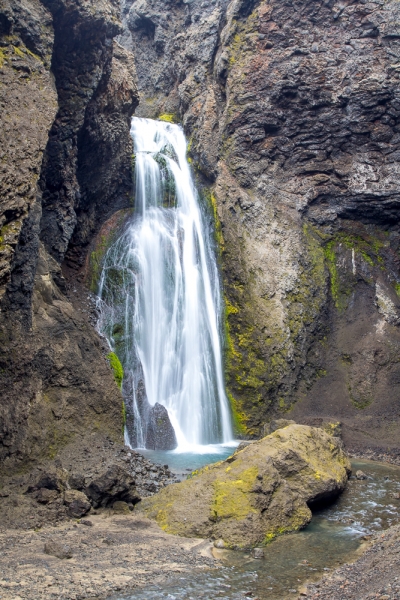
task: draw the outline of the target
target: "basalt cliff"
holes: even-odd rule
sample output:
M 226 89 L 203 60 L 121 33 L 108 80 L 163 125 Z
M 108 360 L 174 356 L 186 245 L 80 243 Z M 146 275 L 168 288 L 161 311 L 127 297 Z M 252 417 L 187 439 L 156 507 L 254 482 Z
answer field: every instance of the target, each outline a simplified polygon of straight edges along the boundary
M 345 442 L 353 446 L 397 447 L 399 428 L 399 257 L 399 55 L 400 50 L 399 5 L 393 1 L 349 1 L 319 0 L 315 2 L 234 0 L 169 2 L 157 0 L 124 1 L 123 7 L 124 34 L 120 42 L 134 51 L 141 99 L 137 114 L 153 117 L 163 114 L 181 120 L 189 139 L 189 153 L 200 182 L 210 189 L 216 216 L 226 303 L 226 372 L 228 389 L 239 430 L 248 435 L 258 435 L 272 414 L 280 413 L 301 422 L 342 421 Z
M 400 239 L 399 232 L 400 88 L 400 5 L 394 0 L 279 0 L 122 0 L 122 7 L 114 0 L 2 0 L 0 6 L 0 100 L 1 104 L 0 227 L 0 470 L 9 474 L 44 459 L 56 457 L 62 448 L 105 438 L 122 441 L 122 397 L 106 356 L 107 351 L 92 324 L 89 291 L 81 280 L 90 245 L 118 211 L 133 206 L 132 153 L 129 125 L 132 114 L 181 122 L 189 141 L 188 154 L 215 221 L 225 299 L 226 383 L 239 435 L 258 438 L 271 418 L 280 416 L 311 425 L 341 421 L 345 443 L 353 447 L 397 450 L 400 427 Z
M 69 269 L 76 273 L 82 263 L 85 246 L 104 220 L 118 209 L 132 204 L 130 119 L 138 102 L 133 56 L 114 40 L 121 31 L 118 3 L 111 1 L 5 1 L 0 4 L 0 98 L 1 105 L 0 248 L 0 288 L 1 302 L 0 325 L 0 451 L 1 471 L 8 473 L 22 471 L 35 462 L 55 457 L 60 449 L 70 443 L 78 445 L 85 438 L 91 445 L 96 437 L 122 440 L 121 395 L 99 338 L 87 317 L 91 306 L 76 277 L 68 278 Z

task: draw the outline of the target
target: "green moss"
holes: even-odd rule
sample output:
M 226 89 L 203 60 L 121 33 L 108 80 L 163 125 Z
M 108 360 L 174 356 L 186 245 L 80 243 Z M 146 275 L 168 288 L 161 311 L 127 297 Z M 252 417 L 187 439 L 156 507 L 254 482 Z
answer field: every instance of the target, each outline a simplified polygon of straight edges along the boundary
M 4 51 L 0 48 L 0 70 L 3 66 L 6 58 L 6 55 Z
M 228 302 L 225 312 L 225 368 L 228 387 L 228 396 L 231 407 L 236 434 L 253 434 L 247 427 L 248 417 L 244 399 L 248 399 L 249 404 L 259 404 L 262 400 L 261 390 L 265 384 L 261 377 L 265 375 L 265 363 L 256 354 L 253 337 L 254 327 L 250 327 L 244 332 L 240 331 L 233 337 L 230 332 L 229 316 L 239 314 L 239 309 Z
M 258 24 L 258 15 L 256 10 L 246 20 L 240 21 L 232 20 L 232 25 L 236 30 L 230 42 L 229 47 L 230 51 L 229 62 L 230 69 L 236 65 L 243 69 L 246 63 L 247 55 L 251 49 L 248 43 L 248 38 L 249 34 L 256 32 Z
M 114 352 L 110 352 L 107 356 L 114 374 L 114 378 L 117 384 L 120 389 L 122 388 L 122 383 L 124 375 L 124 371 L 121 363 L 118 357 Z
M 363 390 L 358 389 L 356 393 L 353 390 L 350 384 L 347 385 L 349 394 L 350 400 L 354 407 L 360 410 L 362 410 L 370 406 L 373 401 L 373 397 L 370 393 Z
M 239 520 L 246 518 L 251 513 L 257 513 L 256 509 L 251 505 L 249 493 L 254 487 L 258 473 L 257 467 L 252 467 L 241 472 L 238 479 L 217 480 L 213 482 L 214 492 L 211 508 L 211 518 L 216 520 L 226 518 L 233 518 Z
M 336 307 L 339 308 L 339 277 L 337 268 L 336 263 L 336 254 L 334 248 L 336 244 L 334 240 L 332 240 L 324 247 L 324 251 L 326 260 L 330 275 L 330 282 L 331 294 L 334 301 Z
M 193 135 L 189 140 L 187 146 L 187 154 L 189 155 L 191 151 L 193 144 Z
M 158 116 L 158 120 L 171 123 L 175 123 L 176 121 L 175 115 L 171 113 L 164 113 Z
M 384 260 L 380 253 L 386 244 L 381 240 L 366 233 L 364 237 L 354 234 L 343 232 L 339 232 L 324 245 L 324 252 L 326 261 L 330 276 L 330 289 L 332 298 L 337 309 L 342 310 L 347 307 L 348 298 L 353 290 L 356 282 L 354 275 L 348 274 L 344 271 L 339 271 L 337 264 L 337 254 L 342 246 L 353 252 L 355 256 L 361 257 L 364 262 L 370 267 L 382 266 Z
M 89 266 L 87 280 L 87 285 L 93 293 L 97 294 L 99 281 L 102 270 L 104 256 L 109 248 L 115 240 L 119 232 L 122 225 L 129 215 L 132 214 L 132 209 L 119 211 L 115 216 L 115 223 L 111 231 L 105 235 L 98 236 L 95 247 L 89 256 Z M 115 272 L 115 277 L 121 276 Z M 115 269 L 116 272 L 119 270 Z
M 400 283 L 398 282 L 396 282 L 394 287 L 395 287 L 396 294 L 400 297 Z
M 24 53 L 20 50 L 21 49 L 15 46 L 13 46 L 13 50 L 16 55 L 22 58 L 26 57 L 25 56 Z

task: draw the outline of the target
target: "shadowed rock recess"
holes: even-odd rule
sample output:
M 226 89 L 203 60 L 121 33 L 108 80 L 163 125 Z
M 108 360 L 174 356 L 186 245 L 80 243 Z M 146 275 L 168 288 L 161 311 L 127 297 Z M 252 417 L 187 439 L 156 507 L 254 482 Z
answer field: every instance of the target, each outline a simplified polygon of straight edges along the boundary
M 120 43 L 134 50 L 141 101 L 137 114 L 150 117 L 174 118 L 181 121 L 189 138 L 189 156 L 214 208 L 226 299 L 226 379 L 239 433 L 249 437 L 259 435 L 265 422 L 278 415 L 312 424 L 314 418 L 342 420 L 344 441 L 352 447 L 398 448 L 400 372 L 399 177 L 399 123 L 400 9 L 398 1 L 272 0 L 196 0 L 180 3 L 164 0 L 123 0 L 124 33 Z

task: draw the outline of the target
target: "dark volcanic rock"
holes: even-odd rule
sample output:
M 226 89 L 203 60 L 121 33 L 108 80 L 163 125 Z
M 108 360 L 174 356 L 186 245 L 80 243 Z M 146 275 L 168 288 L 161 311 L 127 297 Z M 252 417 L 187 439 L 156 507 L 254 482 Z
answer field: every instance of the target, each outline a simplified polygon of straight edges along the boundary
M 92 500 L 94 507 L 102 506 L 104 507 L 118 501 L 137 503 L 140 499 L 135 487 L 135 480 L 127 471 L 114 464 L 109 470 L 99 477 L 91 482 L 86 489 L 86 495 Z
M 169 418 L 167 409 L 158 403 L 156 403 L 149 412 L 149 416 L 146 443 L 146 448 L 154 450 L 174 450 L 177 446 L 177 441 L 175 433 Z
M 80 518 L 89 512 L 91 508 L 91 505 L 87 496 L 83 492 L 75 490 L 67 490 L 64 494 L 63 502 L 67 507 L 67 512 L 68 516 L 75 518 Z
M 59 496 L 57 491 L 53 489 L 44 488 L 40 488 L 35 495 L 35 497 L 38 503 L 43 504 L 47 504 L 51 502 L 56 500 Z
M 62 479 L 57 473 L 53 473 L 49 472 L 42 475 L 38 481 L 36 485 L 37 489 L 44 488 L 50 490 L 55 490 L 59 492 L 63 490 L 65 483 Z
M 73 474 L 69 477 L 68 482 L 69 486 L 73 489 L 82 491 L 85 487 L 85 478 L 83 475 L 79 474 Z
M 2 394 L 0 401 L 0 470 L 10 474 L 27 461 L 34 463 L 54 456 L 73 439 L 79 447 L 82 439 L 97 433 L 122 441 L 120 407 L 122 399 L 108 364 L 104 359 L 99 336 L 88 323 L 85 304 L 88 292 L 80 287 L 79 305 L 72 306 L 77 291 L 76 270 L 72 276 L 76 280 L 71 287 L 63 276 L 84 263 L 85 246 L 107 216 L 119 207 L 131 205 L 132 181 L 131 167 L 132 145 L 129 133 L 130 119 L 138 100 L 132 54 L 112 40 L 121 31 L 118 2 L 114 0 L 70 0 L 8 0 L 0 6 L 0 150 L 1 162 L 0 193 L 2 200 L 0 211 L 0 374 Z M 68 265 L 60 266 L 69 247 Z

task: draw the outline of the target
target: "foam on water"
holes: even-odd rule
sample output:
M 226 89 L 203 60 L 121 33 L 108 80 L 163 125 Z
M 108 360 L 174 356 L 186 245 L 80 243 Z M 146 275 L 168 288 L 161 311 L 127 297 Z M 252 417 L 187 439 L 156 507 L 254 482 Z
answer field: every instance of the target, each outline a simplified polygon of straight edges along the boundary
M 186 140 L 180 125 L 133 117 L 131 131 L 135 149 L 136 177 L 135 214 L 125 231 L 106 253 L 99 289 L 99 329 L 107 338 L 111 348 L 119 356 L 124 368 L 123 389 L 128 411 L 126 442 L 133 447 L 145 448 L 149 411 L 157 402 L 166 408 L 175 431 L 180 452 L 209 453 L 205 445 L 231 442 L 233 437 L 230 410 L 225 391 L 222 360 L 222 300 L 213 237 L 213 222 L 200 202 L 186 156 Z
M 265 548 L 265 559 L 256 561 L 247 553 L 221 550 L 216 552 L 223 563 L 220 568 L 198 574 L 194 573 L 169 582 L 164 586 L 149 586 L 123 598 L 127 600 L 158 600 L 164 598 L 179 600 L 217 599 L 222 600 L 242 600 L 247 597 L 256 597 L 260 600 L 283 600 L 297 597 L 296 591 L 304 582 L 319 579 L 325 572 L 357 557 L 364 534 L 382 530 L 400 520 L 400 502 L 393 504 L 393 494 L 400 492 L 400 468 L 369 462 L 354 462 L 352 464 L 353 472 L 360 468 L 367 474 L 368 479 L 359 481 L 352 477 L 344 494 L 332 505 L 315 513 L 310 525 L 302 531 L 280 537 Z

